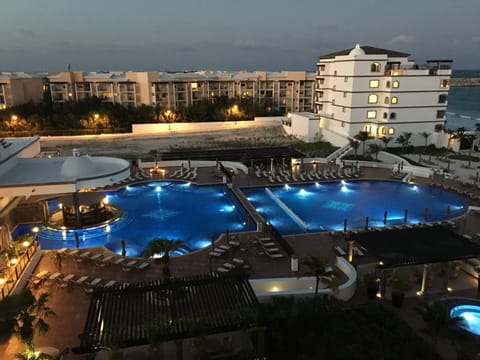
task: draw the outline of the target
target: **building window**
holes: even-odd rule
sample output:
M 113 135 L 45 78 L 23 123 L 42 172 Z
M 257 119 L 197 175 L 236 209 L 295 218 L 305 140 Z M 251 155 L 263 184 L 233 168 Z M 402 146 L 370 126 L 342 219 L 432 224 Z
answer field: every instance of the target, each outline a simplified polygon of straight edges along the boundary
M 375 94 L 370 94 L 368 97 L 368 102 L 369 104 L 373 104 L 377 103 L 378 99 L 378 96 Z
M 379 86 L 379 80 L 370 80 L 369 85 L 370 88 L 378 88 Z
M 443 104 L 447 102 L 447 95 L 443 94 L 441 95 L 439 95 L 438 102 L 439 103 Z
M 396 97 L 392 97 L 391 100 L 391 104 L 397 104 L 398 102 L 398 98 Z
M 371 72 L 380 72 L 381 66 L 379 63 L 376 62 L 371 64 Z
M 390 119 L 393 119 L 391 120 L 396 119 L 396 113 L 394 112 L 393 111 L 390 115 Z
M 343 92 L 343 97 L 346 98 L 347 96 L 347 92 Z
M 333 90 L 336 90 L 336 86 L 335 83 L 332 87 Z
M 348 76 L 345 76 L 344 78 L 344 82 L 347 83 L 348 81 Z
M 196 82 L 192 82 L 194 83 L 191 83 L 191 88 L 192 90 L 196 90 L 198 88 L 198 84 Z
M 320 98 L 320 99 L 324 97 L 324 92 L 322 91 L 318 93 L 318 98 Z
M 387 119 L 388 117 L 388 116 L 387 112 L 384 112 L 383 115 L 383 119 Z
M 379 134 L 385 136 L 387 132 L 387 131 L 386 127 L 383 126 L 379 128 Z
M 439 119 L 444 118 L 445 116 L 445 111 L 443 110 L 438 110 L 437 113 L 436 118 Z
M 386 83 L 386 88 L 390 88 L 391 84 L 390 80 L 389 82 L 388 80 Z
M 395 133 L 395 132 L 394 128 L 389 128 L 388 131 L 388 135 L 394 135 Z
M 334 105 L 335 105 L 335 99 L 332 99 L 331 104 Z
M 440 83 L 440 88 L 449 88 L 449 80 L 447 79 L 443 79 L 445 80 L 441 80 Z
M 347 112 L 346 111 L 346 107 L 343 107 L 342 110 L 343 113 Z
M 337 70 L 335 70 L 333 74 L 335 76 L 337 76 Z
M 392 87 L 395 88 L 399 88 L 399 81 L 395 80 L 394 82 L 393 80 L 393 84 Z
M 320 78 L 319 80 L 319 84 L 322 85 L 324 84 L 325 80 L 324 78 Z
M 370 110 L 368 111 L 367 112 L 367 118 L 370 119 L 374 119 L 376 118 L 376 114 L 377 114 L 376 110 Z
M 341 127 L 345 127 L 345 123 L 343 120 L 341 123 Z
M 325 66 L 326 65 L 323 64 L 319 65 L 319 69 L 320 71 L 324 71 L 325 70 Z
M 390 101 L 388 96 L 387 95 L 384 99 L 384 104 L 389 104 L 389 100 Z

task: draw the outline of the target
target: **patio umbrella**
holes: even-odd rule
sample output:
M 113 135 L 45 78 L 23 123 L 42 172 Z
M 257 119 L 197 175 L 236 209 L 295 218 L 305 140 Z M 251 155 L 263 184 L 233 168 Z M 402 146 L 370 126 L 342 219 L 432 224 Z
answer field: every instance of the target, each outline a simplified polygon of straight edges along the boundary
M 405 209 L 404 214 L 404 224 L 408 223 L 407 222 L 408 216 L 408 209 Z
M 348 232 L 347 231 L 347 220 L 345 217 L 344 222 L 344 233 Z
M 450 211 L 451 211 L 450 205 L 447 206 L 446 215 L 446 219 L 449 219 L 450 215 Z
M 384 219 L 383 220 L 385 226 L 387 223 L 387 218 L 388 214 L 386 210 L 384 213 Z
M 365 221 L 365 230 L 368 230 L 369 224 L 369 218 L 370 217 L 366 216 Z
M 425 208 L 424 211 L 424 221 L 427 222 L 429 213 L 429 209 L 427 208 Z

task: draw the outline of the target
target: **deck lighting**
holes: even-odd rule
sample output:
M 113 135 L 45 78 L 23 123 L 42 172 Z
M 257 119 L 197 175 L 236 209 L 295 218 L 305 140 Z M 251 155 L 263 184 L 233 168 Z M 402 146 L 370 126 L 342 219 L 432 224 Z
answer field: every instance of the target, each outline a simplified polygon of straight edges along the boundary
M 7 281 L 3 278 L 0 278 L 0 286 L 4 285 L 6 282 Z
M 18 258 L 13 258 L 10 260 L 10 264 L 12 265 L 16 265 L 18 262 L 19 261 Z
M 25 241 L 21 244 L 26 248 L 30 246 L 30 242 L 26 240 L 27 241 Z

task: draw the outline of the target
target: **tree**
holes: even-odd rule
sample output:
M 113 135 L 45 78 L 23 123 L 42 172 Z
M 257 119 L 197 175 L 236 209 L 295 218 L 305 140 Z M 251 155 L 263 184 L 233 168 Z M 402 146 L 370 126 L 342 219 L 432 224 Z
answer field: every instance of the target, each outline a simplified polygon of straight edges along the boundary
M 353 148 L 355 156 L 355 159 L 357 162 L 358 165 L 358 150 L 360 143 L 357 139 L 353 138 L 348 138 L 350 145 Z
M 373 144 L 369 144 L 369 150 L 371 154 L 375 154 L 375 160 L 378 160 L 378 155 L 381 150 L 382 150 L 381 146 L 375 143 L 371 143 Z
M 424 131 L 424 132 L 419 133 L 424 139 L 424 147 L 423 151 L 424 153 L 426 152 L 428 139 L 430 137 L 431 133 L 428 133 Z M 419 163 L 421 160 L 421 155 L 419 152 Z
M 0 342 L 7 342 L 12 335 L 16 335 L 22 342 L 25 346 L 26 352 L 26 358 L 29 359 L 33 357 L 35 351 L 33 341 L 35 331 L 44 334 L 48 332 L 50 326 L 44 321 L 47 317 L 56 315 L 53 311 L 47 304 L 49 297 L 49 293 L 43 293 L 36 297 L 31 293 L 30 289 L 25 288 L 20 294 L 8 296 L 0 301 Z
M 389 137 L 383 136 L 381 139 L 384 144 L 385 148 L 385 151 L 388 151 L 388 143 L 393 140 L 393 137 Z
M 397 143 L 401 145 L 403 149 L 403 153 L 407 152 L 406 151 L 406 148 L 411 144 L 410 139 L 412 135 L 412 133 L 410 132 L 404 132 L 400 135 L 399 135 L 395 141 Z
M 159 261 L 163 261 L 164 265 L 163 270 L 164 275 L 168 278 L 171 276 L 169 265 L 170 265 L 170 253 L 180 248 L 183 244 L 183 240 L 171 240 L 163 238 L 157 238 L 150 241 L 147 245 L 146 249 L 143 251 L 142 256 L 148 258 L 153 257 Z
M 365 150 L 366 142 L 371 139 L 373 138 L 369 133 L 368 131 L 361 131 L 353 137 L 363 144 L 363 156 L 365 156 Z
M 431 336 L 433 344 L 435 345 L 438 343 L 438 339 L 441 334 L 447 330 L 452 326 L 461 324 L 462 319 L 457 317 L 451 318 L 450 317 L 447 310 L 444 304 L 440 300 L 436 300 L 431 302 L 422 302 L 417 309 L 425 323 L 426 327 L 424 330 Z
M 325 284 L 329 288 L 331 288 L 333 292 L 336 292 L 336 288 L 334 285 L 333 279 L 335 274 L 332 267 L 328 263 L 326 258 L 321 256 L 306 256 L 301 258 L 300 257 L 300 262 L 301 268 L 305 267 L 306 269 L 301 271 L 299 277 L 306 276 L 311 276 L 315 277 L 316 282 L 315 289 L 315 295 L 318 295 L 320 281 Z

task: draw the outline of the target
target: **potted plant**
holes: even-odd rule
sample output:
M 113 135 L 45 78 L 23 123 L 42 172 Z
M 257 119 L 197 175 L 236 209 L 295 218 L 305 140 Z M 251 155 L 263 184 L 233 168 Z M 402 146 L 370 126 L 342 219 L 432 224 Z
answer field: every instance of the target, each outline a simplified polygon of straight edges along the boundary
M 392 305 L 396 307 L 401 307 L 403 303 L 405 295 L 405 293 L 409 291 L 411 288 L 410 284 L 396 277 L 391 280 L 390 280 L 389 284 L 391 288 L 391 295 Z
M 371 272 L 364 275 L 364 282 L 367 289 L 367 296 L 369 300 L 371 300 L 376 299 L 379 288 L 380 282 L 380 278 L 375 272 Z

